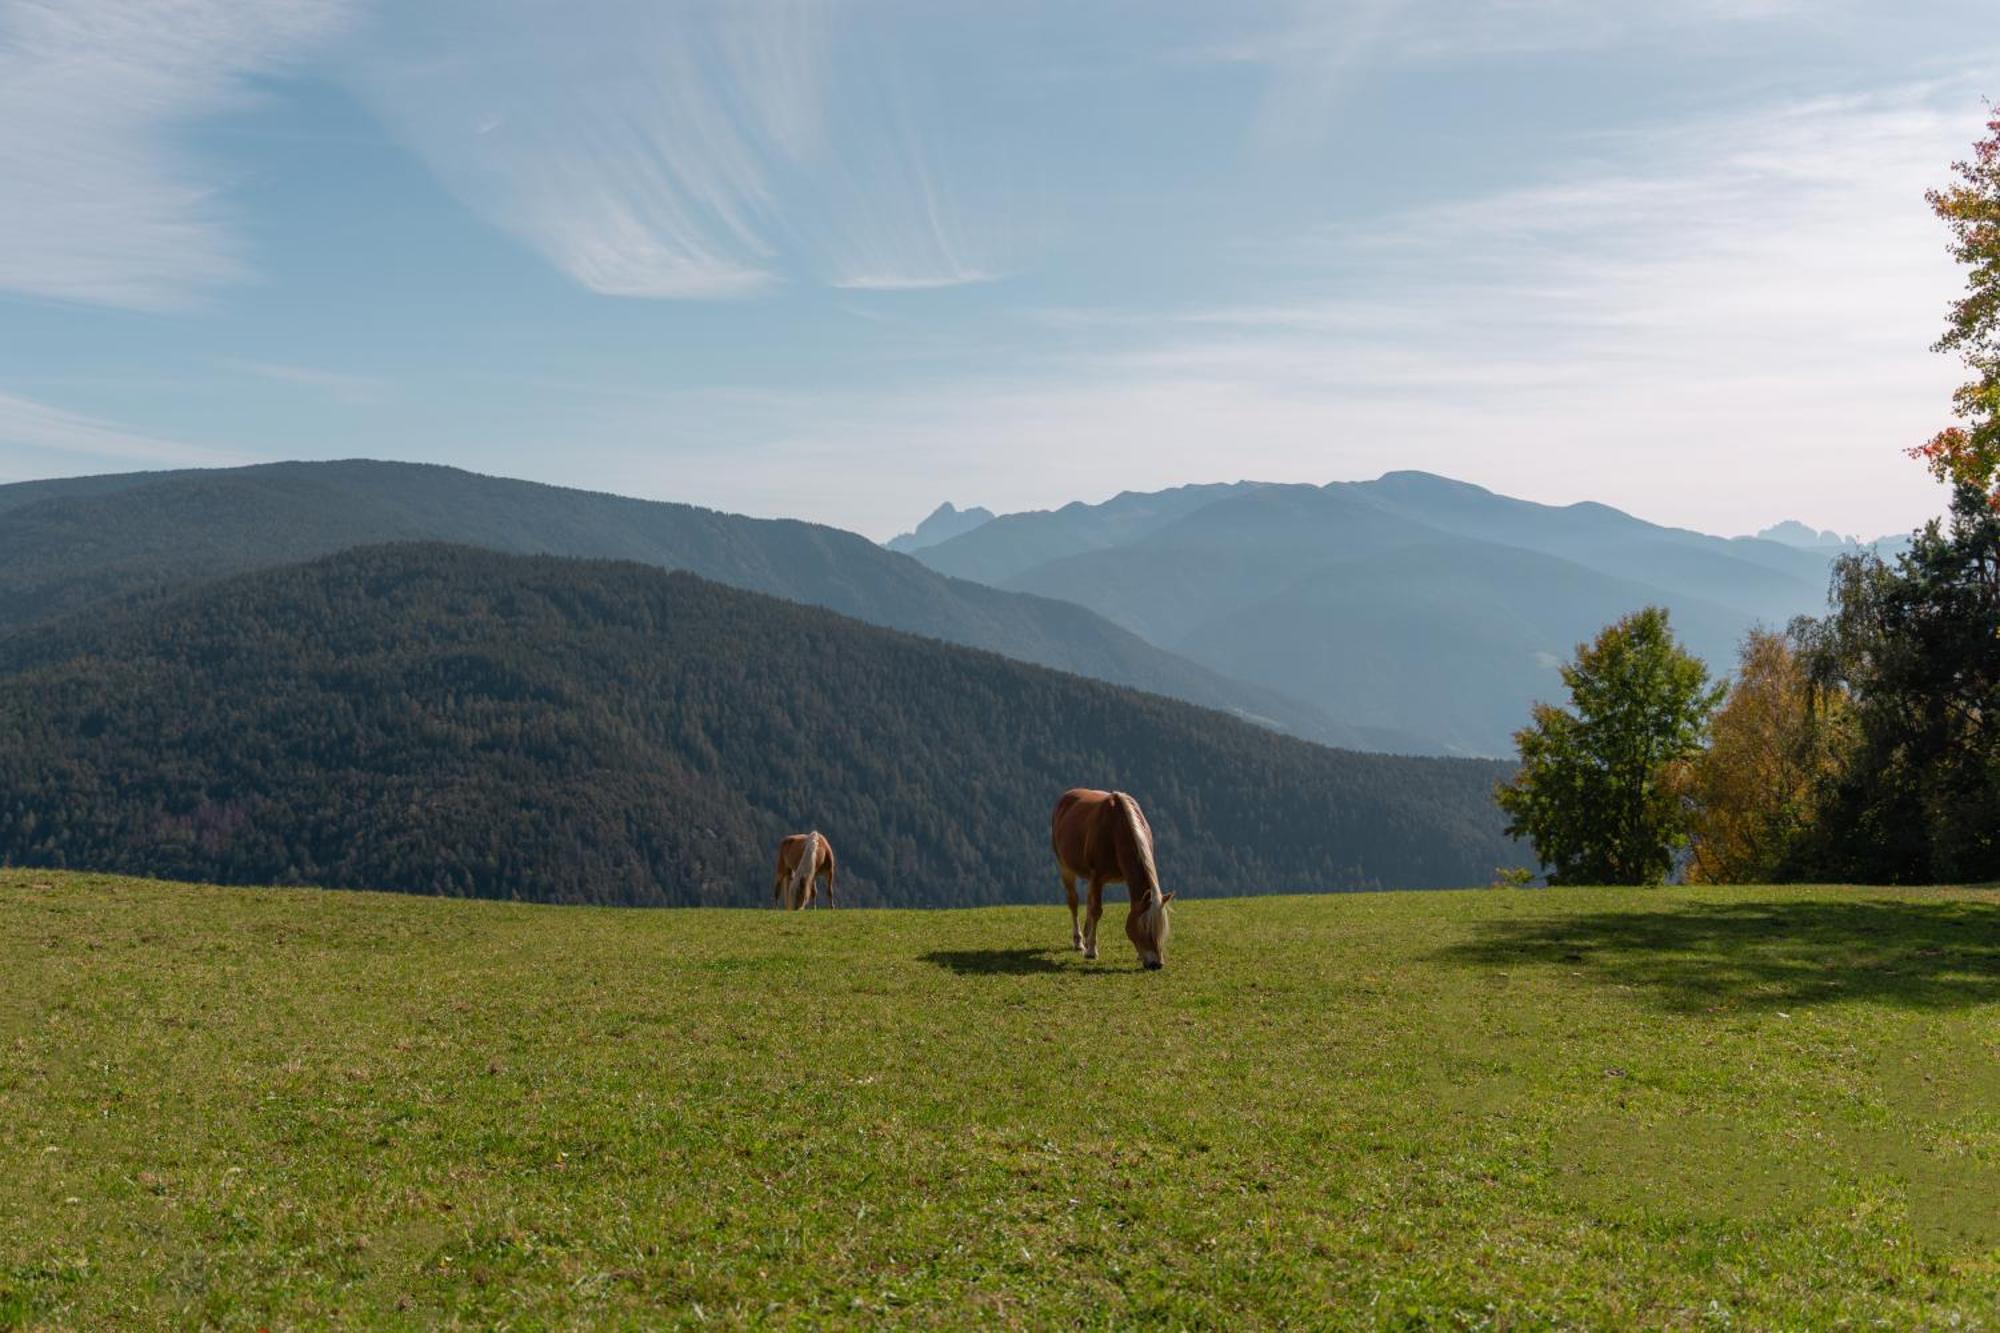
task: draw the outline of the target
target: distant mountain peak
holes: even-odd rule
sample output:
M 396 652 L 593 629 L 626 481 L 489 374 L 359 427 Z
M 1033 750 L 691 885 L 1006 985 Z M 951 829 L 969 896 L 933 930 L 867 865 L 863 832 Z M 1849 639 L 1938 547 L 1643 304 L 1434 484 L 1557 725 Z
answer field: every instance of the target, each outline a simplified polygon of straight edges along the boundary
M 1372 482 L 1332 483 L 1332 487 L 1353 486 L 1362 491 L 1405 502 L 1432 503 L 1446 502 L 1461 505 L 1477 505 L 1496 499 L 1495 493 L 1477 484 L 1422 470 L 1400 469 L 1386 472 Z
M 1445 490 L 1473 492 L 1491 494 L 1488 489 L 1469 482 L 1419 469 L 1398 469 L 1384 472 L 1377 480 L 1378 484 L 1389 484 L 1414 487 L 1419 486 Z
M 906 553 L 935 545 L 980 527 L 994 518 L 992 511 L 978 505 L 961 510 L 948 501 L 941 504 L 912 531 L 900 535 L 885 543 L 888 549 Z
M 1858 539 L 1832 530 L 1816 530 L 1797 520 L 1785 520 L 1757 532 L 1754 537 L 1802 549 L 1812 550 L 1843 549 L 1859 546 Z

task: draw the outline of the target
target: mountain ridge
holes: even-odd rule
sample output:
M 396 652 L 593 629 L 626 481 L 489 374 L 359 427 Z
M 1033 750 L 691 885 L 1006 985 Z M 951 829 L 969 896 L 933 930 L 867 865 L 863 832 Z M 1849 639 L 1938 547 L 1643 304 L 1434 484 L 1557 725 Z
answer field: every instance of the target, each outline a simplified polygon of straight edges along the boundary
M 996 586 L 1076 600 L 1142 637 L 1237 678 L 1263 683 L 1354 721 L 1416 732 L 1446 753 L 1506 754 L 1533 701 L 1560 697 L 1556 666 L 1609 620 L 1649 603 L 1668 606 L 1685 641 L 1720 674 L 1731 669 L 1740 637 L 1754 625 L 1778 626 L 1824 607 L 1828 557 L 1770 540 L 1720 537 L 1654 524 L 1598 501 L 1546 506 L 1424 471 L 1399 469 L 1367 482 L 1238 483 L 1119 497 L 1104 508 L 1123 523 L 1103 523 L 1089 505 L 997 518 L 973 533 L 917 554 L 933 566 L 995 577 Z M 1483 700 L 1481 717 L 1460 707 L 1475 695 Z M 1511 607 L 1512 622 L 1504 625 L 1492 612 Z
M 1120 629 L 1072 601 L 1028 596 L 948 577 L 849 532 L 793 520 L 754 519 L 691 506 L 493 477 L 436 465 L 358 459 L 63 479 L 0 488 L 0 628 L 107 598 L 306 559 L 384 540 L 443 540 L 506 551 L 638 560 L 665 568 L 682 568 L 737 587 L 821 606 L 867 621 L 1217 708 L 1323 743 L 1363 748 L 1421 748 L 1421 741 L 1344 725 L 1321 709 L 1233 680 Z

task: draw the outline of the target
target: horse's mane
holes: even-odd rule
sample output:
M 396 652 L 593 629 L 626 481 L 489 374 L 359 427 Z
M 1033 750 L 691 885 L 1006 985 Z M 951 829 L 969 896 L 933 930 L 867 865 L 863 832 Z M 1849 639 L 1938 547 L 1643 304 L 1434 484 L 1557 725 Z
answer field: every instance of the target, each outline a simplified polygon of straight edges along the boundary
M 1149 828 L 1135 801 L 1125 793 L 1113 791 L 1110 803 L 1130 840 L 1139 867 L 1143 869 L 1147 890 L 1158 892 L 1159 882 Z M 1129 875 L 1133 867 L 1120 867 Z M 1124 848 L 1119 847 L 1121 858 Z

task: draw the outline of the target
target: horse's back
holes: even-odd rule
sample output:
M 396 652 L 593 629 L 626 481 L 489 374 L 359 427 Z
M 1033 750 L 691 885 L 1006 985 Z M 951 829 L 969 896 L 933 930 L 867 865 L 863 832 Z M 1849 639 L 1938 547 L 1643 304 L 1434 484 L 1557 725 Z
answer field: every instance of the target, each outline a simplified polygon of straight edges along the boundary
M 1113 793 L 1095 789 L 1075 788 L 1066 792 L 1058 799 L 1051 816 L 1051 848 L 1064 871 L 1088 875 L 1100 874 L 1098 850 L 1104 840 L 1095 835 L 1113 799 Z
M 1110 799 L 1110 793 L 1088 788 L 1074 788 L 1063 793 L 1054 806 L 1051 818 L 1052 841 L 1060 839 L 1065 831 L 1092 813 Z
M 821 860 L 830 860 L 832 856 L 831 845 L 824 835 L 815 830 L 810 832 L 787 835 L 780 842 L 780 854 L 788 863 L 795 863 L 810 851 L 815 851 Z

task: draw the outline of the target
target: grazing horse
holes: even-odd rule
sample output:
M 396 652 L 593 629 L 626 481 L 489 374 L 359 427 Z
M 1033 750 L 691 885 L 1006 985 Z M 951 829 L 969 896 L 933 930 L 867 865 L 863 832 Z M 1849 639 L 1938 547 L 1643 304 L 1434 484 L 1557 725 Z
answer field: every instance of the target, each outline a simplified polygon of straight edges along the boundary
M 829 843 L 822 834 L 814 831 L 785 837 L 780 843 L 773 887 L 774 896 L 781 909 L 798 910 L 809 906 L 816 898 L 816 879 L 824 878 L 826 886 L 826 906 L 834 907 L 835 858 Z
M 1146 969 L 1163 968 L 1169 931 L 1168 906 L 1175 894 L 1161 892 L 1155 864 L 1152 833 L 1138 802 L 1125 793 L 1078 788 L 1061 796 L 1052 813 L 1051 840 L 1072 913 L 1072 944 L 1088 959 L 1097 958 L 1097 929 L 1102 910 L 1102 889 L 1106 883 L 1122 882 L 1128 886 L 1131 902 L 1125 930 Z M 1088 884 L 1088 915 L 1079 928 L 1077 882 L 1080 878 Z

